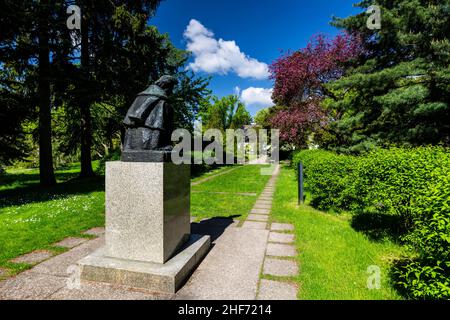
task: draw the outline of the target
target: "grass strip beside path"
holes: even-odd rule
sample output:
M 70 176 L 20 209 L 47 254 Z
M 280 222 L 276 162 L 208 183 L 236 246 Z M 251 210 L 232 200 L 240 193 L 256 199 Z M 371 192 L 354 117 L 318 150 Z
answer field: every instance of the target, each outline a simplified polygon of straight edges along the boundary
M 273 204 L 272 219 L 277 222 L 291 223 L 295 225 L 296 244 L 299 254 L 297 258 L 300 268 L 299 274 L 295 279 L 299 285 L 299 298 L 305 300 L 340 300 L 344 299 L 373 300 L 396 299 L 401 298 L 391 285 L 389 278 L 389 269 L 393 260 L 401 254 L 404 248 L 387 240 L 380 242 L 373 242 L 365 235 L 354 230 L 351 226 L 351 216 L 345 213 L 337 215 L 321 212 L 307 205 L 297 206 L 297 183 L 294 170 L 284 166 L 278 180 Z M 367 280 L 370 275 L 367 271 L 368 267 L 373 265 L 380 267 L 381 271 L 381 288 L 372 290 L 367 288 Z
M 241 166 L 220 176 L 196 186 L 192 186 L 191 201 L 191 215 L 201 219 L 219 217 L 232 217 L 238 220 L 245 220 L 247 216 L 257 199 L 257 197 L 262 191 L 270 176 L 261 176 L 261 171 L 262 165 L 247 165 Z

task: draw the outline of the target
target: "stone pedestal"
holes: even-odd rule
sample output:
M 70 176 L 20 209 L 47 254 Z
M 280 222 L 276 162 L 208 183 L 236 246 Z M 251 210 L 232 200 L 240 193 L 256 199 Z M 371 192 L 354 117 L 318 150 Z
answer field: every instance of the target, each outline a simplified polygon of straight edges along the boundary
M 106 167 L 106 243 L 105 247 L 80 261 L 82 269 L 82 279 L 126 285 L 163 292 L 174 292 L 207 251 L 210 244 L 210 237 L 190 236 L 190 167 L 186 165 L 176 165 L 166 162 L 107 162 Z

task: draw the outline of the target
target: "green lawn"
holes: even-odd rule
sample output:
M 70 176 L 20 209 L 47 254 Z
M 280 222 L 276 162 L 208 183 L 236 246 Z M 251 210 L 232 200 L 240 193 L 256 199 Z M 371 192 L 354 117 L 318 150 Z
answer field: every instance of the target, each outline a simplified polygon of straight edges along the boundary
M 9 270 L 11 275 L 29 268 L 31 265 L 8 263 L 10 259 L 37 249 L 47 249 L 59 252 L 60 248 L 51 247 L 52 244 L 69 236 L 81 236 L 81 232 L 91 228 L 104 225 L 104 177 L 100 176 L 89 180 L 78 180 L 79 164 L 73 165 L 56 171 L 58 185 L 54 187 L 43 189 L 38 186 L 39 176 L 37 169 L 9 169 L 6 175 L 0 176 L 0 267 Z M 242 166 L 192 188 L 191 213 L 199 219 L 213 217 L 225 217 L 234 216 L 238 219 L 245 218 L 256 200 L 256 195 L 239 195 L 235 193 L 260 193 L 269 177 L 259 175 L 261 166 Z M 196 181 L 212 175 L 209 173 L 195 179 Z M 223 172 L 231 168 L 220 168 L 215 173 Z
M 245 219 L 253 206 L 258 196 L 262 191 L 270 176 L 261 176 L 260 173 L 262 166 L 247 165 L 249 166 L 240 166 L 233 170 L 198 185 L 192 187 L 191 200 L 191 215 L 199 218 L 226 217 L 232 216 L 236 219 L 241 220 Z
M 40 188 L 38 184 L 39 178 L 38 171 L 32 169 L 8 170 L 7 175 L 0 177 L 0 267 L 8 269 L 12 275 L 30 267 L 29 265 L 8 263 L 10 259 L 37 249 L 47 249 L 59 252 L 60 248 L 51 247 L 51 244 L 69 236 L 80 236 L 80 232 L 96 226 L 104 226 L 104 177 L 99 177 L 86 180 L 73 179 L 78 175 L 79 166 L 75 165 L 57 171 L 58 186 L 50 188 Z
M 193 177 L 191 180 L 191 182 L 197 182 L 206 178 L 219 174 L 224 173 L 230 170 L 233 170 L 235 167 L 231 165 L 227 166 L 224 166 L 213 169 L 207 172 L 202 174 L 199 176 Z
M 287 167 L 283 167 L 277 185 L 273 206 L 272 219 L 275 221 L 295 224 L 296 245 L 299 253 L 298 260 L 300 271 L 299 275 L 293 279 L 299 284 L 299 298 L 305 300 L 316 300 L 329 299 L 333 300 L 350 299 L 372 300 L 391 299 L 401 299 L 389 283 L 389 269 L 391 262 L 403 252 L 404 248 L 387 240 L 376 242 L 372 241 L 365 235 L 354 230 L 351 226 L 351 216 L 346 213 L 339 215 L 321 212 L 306 205 L 297 206 L 297 184 L 294 171 Z M 381 267 L 381 290 L 368 290 L 367 285 L 368 274 L 367 268 L 372 265 Z

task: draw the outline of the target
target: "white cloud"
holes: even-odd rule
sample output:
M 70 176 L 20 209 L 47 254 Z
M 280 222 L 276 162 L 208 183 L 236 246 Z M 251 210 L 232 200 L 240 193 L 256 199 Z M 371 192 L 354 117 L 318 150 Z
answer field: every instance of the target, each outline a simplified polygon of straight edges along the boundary
M 241 100 L 247 105 L 254 105 L 258 106 L 265 107 L 273 106 L 274 104 L 271 97 L 272 97 L 273 89 L 271 88 L 260 88 L 250 87 L 242 91 L 241 96 Z
M 269 78 L 269 72 L 268 65 L 248 56 L 242 52 L 235 41 L 226 41 L 222 39 L 218 40 L 214 38 L 214 33 L 201 24 L 198 20 L 192 19 L 184 32 L 184 36 L 187 41 L 187 49 L 193 53 L 194 58 L 194 62 L 189 64 L 189 68 L 195 71 L 202 71 L 208 73 L 213 73 L 226 74 L 229 72 L 235 72 L 239 77 L 246 78 L 252 78 L 260 80 Z

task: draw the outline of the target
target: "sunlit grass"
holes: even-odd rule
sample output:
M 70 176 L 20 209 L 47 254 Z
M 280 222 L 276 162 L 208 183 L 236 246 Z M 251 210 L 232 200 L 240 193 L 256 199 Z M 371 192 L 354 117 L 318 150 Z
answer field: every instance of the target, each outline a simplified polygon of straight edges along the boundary
M 404 249 L 400 246 L 386 240 L 381 242 L 373 242 L 367 236 L 352 229 L 350 222 L 351 216 L 346 213 L 336 215 L 316 210 L 307 205 L 297 206 L 297 184 L 294 171 L 284 166 L 281 172 L 277 185 L 273 206 L 272 218 L 277 221 L 295 224 L 296 244 L 299 254 L 297 259 L 300 267 L 299 275 L 295 279 L 299 285 L 299 298 L 307 300 L 366 299 L 370 300 L 397 299 L 401 298 L 391 286 L 389 278 L 389 269 L 393 259 L 401 255 Z M 367 268 L 373 265 L 379 266 L 381 270 L 381 290 L 368 290 L 367 285 L 368 275 Z
M 248 165 L 238 167 L 234 170 L 214 178 L 199 185 L 192 187 L 191 202 L 191 214 L 196 217 L 201 218 L 226 217 L 234 216 L 236 219 L 245 220 L 257 198 L 257 195 L 261 193 L 270 176 L 261 176 L 260 173 L 262 166 L 258 165 Z
M 259 193 L 262 191 L 270 176 L 262 176 L 261 171 L 262 165 L 245 165 L 237 168 L 237 169 L 201 184 L 197 186 L 193 186 L 192 190 L 216 192 L 245 193 Z

